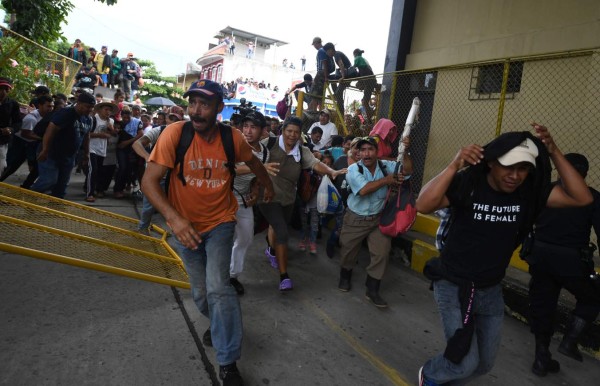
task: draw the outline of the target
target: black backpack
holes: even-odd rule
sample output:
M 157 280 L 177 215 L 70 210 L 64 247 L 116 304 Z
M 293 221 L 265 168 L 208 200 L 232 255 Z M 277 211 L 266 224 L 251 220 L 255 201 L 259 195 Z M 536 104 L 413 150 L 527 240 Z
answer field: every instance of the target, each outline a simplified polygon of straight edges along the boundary
M 184 122 L 180 139 L 176 149 L 176 154 L 174 166 L 167 174 L 166 180 L 167 182 L 165 189 L 168 194 L 168 188 L 171 175 L 171 171 L 176 169 L 177 165 L 180 165 L 180 169 L 177 177 L 185 187 L 186 183 L 183 171 L 184 165 L 183 161 L 186 153 L 193 140 L 195 133 L 192 122 Z M 231 188 L 233 191 L 233 183 L 236 175 L 235 168 L 235 150 L 233 140 L 232 128 L 230 126 L 220 123 L 217 123 L 227 160 L 226 166 L 231 174 Z

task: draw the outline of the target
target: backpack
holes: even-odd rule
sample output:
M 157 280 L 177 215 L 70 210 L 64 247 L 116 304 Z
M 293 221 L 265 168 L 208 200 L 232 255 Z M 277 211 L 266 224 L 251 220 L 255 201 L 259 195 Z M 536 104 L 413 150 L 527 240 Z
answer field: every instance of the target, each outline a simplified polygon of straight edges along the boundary
M 181 166 L 177 175 L 184 187 L 186 184 L 185 178 L 183 173 L 184 165 L 183 161 L 186 153 L 193 140 L 195 133 L 192 122 L 189 121 L 184 123 L 179 142 L 177 146 L 174 167 L 167 172 L 166 180 L 170 182 L 171 172 L 177 168 L 177 164 Z M 231 175 L 230 184 L 233 191 L 233 184 L 236 173 L 235 170 L 235 150 L 233 140 L 232 128 L 229 126 L 218 122 L 217 124 L 223 145 L 227 161 L 225 165 L 228 169 Z M 169 182 L 165 187 L 166 192 L 168 193 Z
M 291 98 L 287 95 L 285 95 L 283 99 L 279 101 L 276 105 L 276 112 L 280 119 L 284 120 L 287 116 L 288 110 L 291 106 L 291 101 L 287 98 Z
M 312 170 L 308 169 L 302 169 L 298 183 L 297 191 L 298 195 L 302 202 L 306 203 L 310 201 L 317 193 L 321 181 L 321 177 L 316 173 Z

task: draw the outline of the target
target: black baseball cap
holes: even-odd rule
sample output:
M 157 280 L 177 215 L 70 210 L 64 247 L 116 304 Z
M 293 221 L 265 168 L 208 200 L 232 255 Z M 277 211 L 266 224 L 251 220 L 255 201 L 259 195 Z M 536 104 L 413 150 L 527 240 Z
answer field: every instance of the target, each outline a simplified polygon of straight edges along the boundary
M 578 172 L 583 176 L 587 175 L 589 168 L 589 162 L 585 156 L 581 154 L 577 153 L 569 153 L 564 156 Z
M 96 104 L 96 100 L 94 96 L 91 94 L 86 92 L 82 92 L 78 95 L 77 100 L 77 102 L 82 103 L 84 103 L 94 105 Z
M 251 121 L 256 125 L 259 127 L 263 128 L 267 126 L 266 121 L 266 120 L 263 114 L 257 111 L 255 111 L 248 114 L 242 118 L 241 122 L 243 123 L 247 121 Z
M 378 142 L 376 138 L 374 137 L 363 137 L 365 138 L 361 138 L 357 143 L 356 146 L 359 150 L 363 144 L 369 144 L 375 147 L 376 148 L 378 148 Z
M 42 95 L 51 94 L 51 92 L 49 88 L 45 86 L 41 85 L 39 86 L 37 86 L 33 91 L 32 89 L 31 93 L 37 95 Z

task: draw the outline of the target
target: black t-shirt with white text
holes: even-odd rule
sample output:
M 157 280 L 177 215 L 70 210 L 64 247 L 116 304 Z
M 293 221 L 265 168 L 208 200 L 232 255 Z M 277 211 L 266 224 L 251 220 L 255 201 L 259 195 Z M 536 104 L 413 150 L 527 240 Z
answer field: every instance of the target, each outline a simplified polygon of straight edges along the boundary
M 95 80 L 95 76 L 83 73 L 79 73 L 76 77 L 76 80 L 78 80 L 78 87 L 85 88 L 94 88 Z
M 453 223 L 449 230 L 445 245 L 441 255 L 444 268 L 450 277 L 455 277 L 474 282 L 476 287 L 486 287 L 500 283 L 516 246 L 520 224 L 526 217 L 526 201 L 522 198 L 519 189 L 512 193 L 506 193 L 495 191 L 488 183 L 485 174 L 476 182 L 470 199 L 463 197 L 458 197 L 458 188 L 462 174 L 457 174 L 446 193 L 452 208 Z

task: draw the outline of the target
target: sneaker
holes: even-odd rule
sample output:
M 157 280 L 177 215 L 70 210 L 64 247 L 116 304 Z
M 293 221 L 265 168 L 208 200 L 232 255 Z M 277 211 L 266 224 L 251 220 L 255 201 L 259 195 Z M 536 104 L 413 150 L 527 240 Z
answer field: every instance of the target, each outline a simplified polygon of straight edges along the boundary
M 202 342 L 205 346 L 210 347 L 212 347 L 213 346 L 212 341 L 211 331 L 209 327 L 204 333 L 202 337 Z
M 439 384 L 427 379 L 423 373 L 423 366 L 419 369 L 418 376 L 418 380 L 419 378 L 418 385 L 421 386 L 439 386 Z
M 316 243 L 312 242 L 310 242 L 309 245 L 310 254 L 314 254 L 313 255 L 317 254 L 317 248 Z
M 273 253 L 272 255 L 272 251 L 271 247 L 267 247 L 265 251 L 265 255 L 267 256 L 269 260 L 271 265 L 274 269 L 278 269 L 279 268 L 276 256 Z
M 306 240 L 301 240 L 298 245 L 298 249 L 301 251 L 306 251 Z
M 224 366 L 220 366 L 219 373 L 219 377 L 223 382 L 223 386 L 243 386 L 243 380 L 238 369 L 237 370 L 236 362 L 232 362 L 234 363 Z
M 92 203 L 96 201 L 95 197 L 93 196 L 89 196 L 85 198 L 85 201 L 88 202 Z
M 243 295 L 245 291 L 245 290 L 242 284 L 235 278 L 231 277 L 230 279 L 230 283 L 234 288 L 237 294 L 239 295 Z
M 283 292 L 284 291 L 288 291 L 293 289 L 293 283 L 291 279 L 289 278 L 288 278 L 281 280 L 281 281 L 279 285 L 279 290 Z

